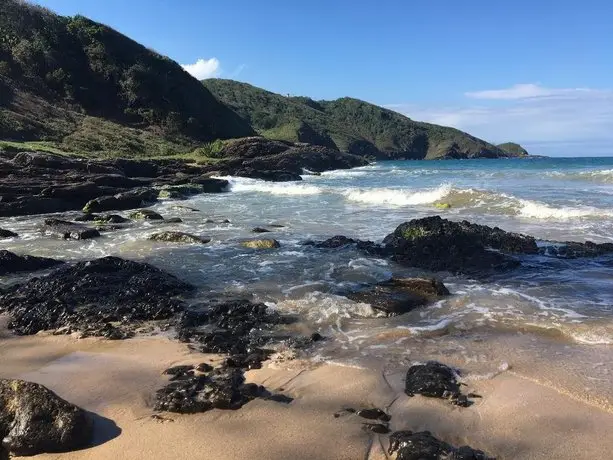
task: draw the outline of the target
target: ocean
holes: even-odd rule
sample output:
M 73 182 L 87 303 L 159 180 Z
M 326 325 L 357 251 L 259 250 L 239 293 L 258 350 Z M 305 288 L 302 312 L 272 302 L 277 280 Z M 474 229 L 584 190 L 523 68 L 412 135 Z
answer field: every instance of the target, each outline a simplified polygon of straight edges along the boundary
M 2 248 L 30 254 L 78 260 L 112 254 L 147 261 L 199 286 L 199 296 L 208 297 L 213 293 L 252 296 L 279 311 L 299 317 L 294 333 L 318 332 L 329 339 L 315 349 L 313 359 L 363 366 L 373 359 L 397 366 L 418 360 L 439 358 L 469 369 L 474 379 L 521 367 L 529 378 L 532 367 L 539 368 L 538 380 L 547 377 L 555 384 L 573 373 L 573 381 L 564 387 L 578 398 L 611 402 L 610 376 L 613 371 L 610 348 L 613 343 L 613 258 L 563 260 L 540 256 L 525 257 L 522 268 L 484 280 L 401 267 L 388 260 L 368 256 L 353 249 L 323 250 L 302 244 L 306 241 L 327 239 L 335 234 L 378 242 L 406 220 L 438 214 L 452 220 L 463 220 L 532 235 L 539 240 L 613 242 L 613 158 L 535 158 L 492 160 L 402 161 L 379 162 L 366 167 L 305 176 L 302 182 L 274 183 L 230 176 L 231 193 L 200 195 L 184 201 L 163 201 L 152 208 L 166 217 L 181 217 L 183 224 L 146 222 L 107 233 L 99 239 L 82 242 L 68 242 L 50 239 L 37 232 L 42 216 L 0 219 L 0 226 L 22 233 L 23 238 L 1 242 Z M 369 306 L 348 300 L 342 294 L 393 276 L 436 276 L 443 280 L 453 295 L 436 303 L 393 318 L 379 317 Z M 153 243 L 145 238 L 163 227 L 213 238 L 209 245 L 191 246 Z M 273 231 L 262 236 L 276 238 L 281 244 L 280 249 L 257 251 L 239 246 L 241 239 L 259 237 L 250 231 L 255 227 L 267 227 Z M 543 373 L 543 368 L 554 366 L 551 372 Z M 450 205 L 443 210 L 436 204 Z

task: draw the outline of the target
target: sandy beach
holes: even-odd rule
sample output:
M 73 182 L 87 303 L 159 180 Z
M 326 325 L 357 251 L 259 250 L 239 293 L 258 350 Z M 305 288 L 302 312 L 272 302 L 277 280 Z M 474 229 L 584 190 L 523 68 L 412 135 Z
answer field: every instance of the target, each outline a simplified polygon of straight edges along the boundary
M 481 396 L 470 408 L 458 408 L 444 401 L 403 395 L 402 384 L 405 368 L 394 372 L 377 367 L 376 363 L 363 368 L 331 363 L 318 363 L 299 359 L 269 363 L 262 369 L 247 372 L 247 379 L 294 398 L 289 405 L 256 399 L 237 411 L 216 410 L 196 415 L 160 414 L 154 418 L 150 403 L 152 395 L 168 378 L 161 373 L 171 365 L 218 361 L 220 357 L 192 352 L 186 346 L 162 337 L 149 337 L 113 342 L 100 339 L 83 339 L 45 334 L 27 337 L 14 337 L 4 327 L 0 335 L 0 377 L 20 378 L 44 384 L 63 397 L 95 414 L 95 446 L 78 452 L 40 455 L 40 459 L 181 459 L 187 457 L 202 459 L 386 459 L 387 436 L 364 432 L 360 425 L 365 421 L 353 415 L 333 416 L 342 407 L 379 407 L 387 409 L 392 416 L 391 429 L 431 430 L 436 436 L 456 445 L 468 444 L 477 447 L 502 460 L 608 458 L 613 448 L 613 412 L 575 397 L 567 382 L 557 388 L 547 379 L 523 371 L 525 364 L 518 359 L 518 368 L 511 362 L 508 370 L 467 381 L 468 388 Z M 440 337 L 440 349 L 444 348 L 445 337 Z

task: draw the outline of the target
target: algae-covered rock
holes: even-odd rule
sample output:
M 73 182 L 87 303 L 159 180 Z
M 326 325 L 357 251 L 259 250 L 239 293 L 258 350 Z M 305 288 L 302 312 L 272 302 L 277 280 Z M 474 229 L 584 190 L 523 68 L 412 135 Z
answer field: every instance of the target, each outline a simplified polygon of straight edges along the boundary
M 164 218 L 158 213 L 149 209 L 141 209 L 130 214 L 130 219 L 141 220 L 164 220 Z
M 176 243 L 197 244 L 205 244 L 211 242 L 210 238 L 204 238 L 194 235 L 188 233 L 171 231 L 167 231 L 165 232 L 156 233 L 147 238 L 150 240 L 160 242 L 172 242 Z
M 10 454 L 20 456 L 29 456 L 44 453 L 64 452 L 85 447 L 92 439 L 92 423 L 86 412 L 82 409 L 64 400 L 45 387 L 35 383 L 18 380 L 0 379 L 0 437 L 1 441 L 0 452 L 2 448 Z
M 254 240 L 250 240 L 241 242 L 242 246 L 253 249 L 268 249 L 279 248 L 280 244 L 277 240 L 273 239 L 258 239 Z
M 440 209 L 449 209 L 452 207 L 450 203 L 435 203 L 434 206 L 435 208 Z

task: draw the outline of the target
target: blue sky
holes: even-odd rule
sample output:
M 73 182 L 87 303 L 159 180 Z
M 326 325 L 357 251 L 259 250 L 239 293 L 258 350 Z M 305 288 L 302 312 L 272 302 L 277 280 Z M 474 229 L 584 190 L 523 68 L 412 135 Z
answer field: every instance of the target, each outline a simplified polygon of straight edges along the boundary
M 518 0 L 511 2 L 476 0 L 376 0 L 311 0 L 305 3 L 282 0 L 39 0 L 42 4 L 64 15 L 82 14 L 111 26 L 184 65 L 198 77 L 213 76 L 238 79 L 280 93 L 324 99 L 352 96 L 392 108 L 415 119 L 454 126 L 493 142 L 521 141 L 534 153 L 557 155 L 613 155 L 613 3 L 606 0 L 584 0 L 580 2 L 564 0 Z

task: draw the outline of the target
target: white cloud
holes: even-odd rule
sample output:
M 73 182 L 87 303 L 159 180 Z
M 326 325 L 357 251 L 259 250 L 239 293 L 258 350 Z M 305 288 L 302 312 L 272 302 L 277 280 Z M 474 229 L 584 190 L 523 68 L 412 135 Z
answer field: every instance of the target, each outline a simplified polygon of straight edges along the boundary
M 464 94 L 469 100 L 453 106 L 429 107 L 396 104 L 389 107 L 402 113 L 413 119 L 457 128 L 494 143 L 509 141 L 516 141 L 533 147 L 533 153 L 555 154 L 558 149 L 567 149 L 562 154 L 589 154 L 591 150 L 596 154 L 594 145 L 598 144 L 600 154 L 604 145 L 610 145 L 609 153 L 613 155 L 613 90 L 581 88 L 548 88 L 534 84 L 521 84 L 507 89 L 479 91 Z
M 183 69 L 189 73 L 196 78 L 200 80 L 208 78 L 217 77 L 221 72 L 220 61 L 216 58 L 212 58 L 207 60 L 203 59 L 199 59 L 193 64 L 188 64 L 182 65 Z

